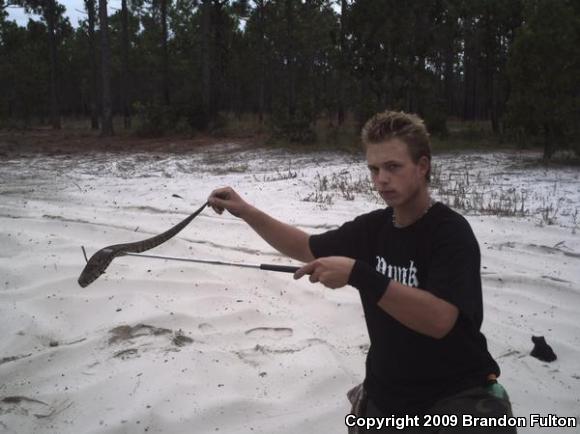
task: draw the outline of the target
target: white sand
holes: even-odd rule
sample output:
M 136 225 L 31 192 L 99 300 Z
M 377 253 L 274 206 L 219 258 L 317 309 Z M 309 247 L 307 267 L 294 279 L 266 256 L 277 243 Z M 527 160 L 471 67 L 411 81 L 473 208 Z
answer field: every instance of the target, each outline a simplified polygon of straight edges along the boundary
M 325 433 L 346 432 L 344 418 L 350 408 L 344 393 L 362 380 L 368 339 L 357 292 L 348 286 L 335 292 L 283 273 L 125 257 L 116 259 L 106 274 L 84 290 L 76 282 L 85 263 L 79 246 L 84 245 L 90 254 L 107 245 L 140 240 L 169 228 L 201 205 L 213 188 L 230 184 L 256 206 L 311 233 L 320 232 L 382 205 L 371 195 L 356 193 L 354 201 L 344 200 L 337 189 L 324 192 L 333 196 L 330 206 L 302 200 L 315 191 L 316 175 L 355 180 L 366 177 L 365 166 L 355 158 L 324 153 L 313 156 L 288 155 L 278 151 L 244 151 L 228 145 L 194 151 L 187 156 L 137 154 L 132 156 L 97 154 L 69 157 L 12 158 L 0 164 L 0 432 L 13 433 Z M 445 187 L 470 172 L 469 189 L 487 190 L 481 199 L 491 203 L 511 188 L 525 192 L 527 217 L 468 216 L 481 246 L 485 309 L 484 332 L 503 373 L 500 380 L 510 393 L 515 415 L 528 417 L 533 413 L 580 417 L 580 237 L 573 228 L 580 224 L 572 215 L 580 206 L 580 185 L 577 169 L 517 169 L 531 157 L 525 154 L 500 153 L 492 155 L 441 156 L 439 163 Z M 150 253 L 248 263 L 293 263 L 273 250 L 239 219 L 206 210 L 179 235 Z M 544 335 L 558 356 L 558 360 L 547 364 L 530 356 L 532 335 Z M 580 429 L 524 428 L 518 432 L 580 432 Z M 555 225 L 539 224 L 553 217 Z

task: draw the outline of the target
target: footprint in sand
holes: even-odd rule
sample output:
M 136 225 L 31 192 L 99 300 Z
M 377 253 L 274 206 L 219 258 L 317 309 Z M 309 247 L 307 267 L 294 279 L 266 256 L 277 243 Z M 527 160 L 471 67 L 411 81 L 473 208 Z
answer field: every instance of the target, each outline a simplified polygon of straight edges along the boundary
M 8 396 L 0 399 L 0 415 L 9 414 L 13 414 L 23 416 L 33 416 L 38 419 L 49 418 L 66 410 L 72 405 L 72 401 L 65 400 L 55 405 L 51 405 L 45 402 L 35 399 L 22 396 Z
M 40 413 L 50 406 L 42 401 L 22 396 L 8 396 L 0 400 L 0 414 L 9 414 L 11 413 L 26 416 L 33 414 Z
M 289 328 L 277 327 L 272 328 L 270 327 L 256 327 L 258 328 L 253 328 L 246 331 L 245 332 L 246 335 L 259 338 L 268 338 L 275 339 L 291 337 L 293 334 L 293 329 Z
M 210 332 L 211 332 L 215 330 L 215 327 L 208 323 L 200 323 L 198 327 L 200 331 L 205 332 L 203 333 Z
M 146 324 L 140 324 L 134 326 L 122 325 L 114 328 L 109 331 L 110 335 L 108 342 L 111 345 L 118 344 L 131 345 L 131 347 L 120 350 L 114 353 L 113 357 L 123 360 L 140 357 L 140 352 L 152 345 L 145 341 L 136 348 L 133 346 L 138 338 L 165 336 L 164 340 L 168 339 L 170 344 L 173 345 L 165 350 L 179 351 L 176 347 L 181 347 L 193 343 L 193 339 L 185 335 L 182 330 L 174 331 L 169 329 L 156 327 Z M 159 347 L 159 344 L 153 344 L 153 347 Z M 167 344 L 163 345 L 160 345 L 165 348 Z
M 312 339 L 307 339 L 290 346 L 277 347 L 268 345 L 257 344 L 252 348 L 248 348 L 232 352 L 242 361 L 252 366 L 257 367 L 263 364 L 266 359 L 273 357 L 282 357 L 291 355 L 302 351 L 316 345 L 322 345 L 329 346 L 328 342 L 324 340 L 316 338 L 310 338 Z
M 109 345 L 120 341 L 126 341 L 143 336 L 154 336 L 170 334 L 171 330 L 152 326 L 145 324 L 138 324 L 134 326 L 124 325 L 116 327 L 110 330 L 111 337 L 109 339 Z
M 128 349 L 122 350 L 117 352 L 112 356 L 115 358 L 119 358 L 123 360 L 124 360 L 135 357 L 140 357 L 138 354 L 138 349 L 136 348 L 130 348 Z

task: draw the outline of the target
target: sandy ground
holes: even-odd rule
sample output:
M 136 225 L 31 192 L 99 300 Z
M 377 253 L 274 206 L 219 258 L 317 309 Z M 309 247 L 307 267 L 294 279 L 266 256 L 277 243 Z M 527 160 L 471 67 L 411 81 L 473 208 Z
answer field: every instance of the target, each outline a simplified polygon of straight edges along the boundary
M 350 286 L 333 291 L 283 273 L 126 257 L 116 259 L 104 276 L 83 290 L 76 281 L 85 263 L 80 245 L 90 254 L 107 245 L 140 240 L 165 230 L 199 207 L 213 188 L 229 184 L 241 192 L 248 201 L 280 219 L 312 233 L 323 231 L 382 205 L 365 187 L 366 165 L 356 157 L 326 153 L 299 155 L 279 151 L 245 150 L 229 143 L 175 154 L 153 153 L 126 154 L 90 152 L 75 155 L 27 156 L 4 155 L 0 167 L 0 433 L 325 433 L 346 432 L 343 420 L 349 409 L 345 391 L 362 381 L 368 340 L 358 295 Z M 435 196 L 452 204 L 455 197 L 474 198 L 498 209 L 525 209 L 521 216 L 500 217 L 473 211 L 466 212 L 481 245 L 485 309 L 484 334 L 503 371 L 501 380 L 511 396 L 515 415 L 527 417 L 533 413 L 580 417 L 580 219 L 574 216 L 580 206 L 579 170 L 534 167 L 525 153 L 442 155 L 437 159 L 440 173 Z M 150 253 L 246 263 L 293 263 L 276 252 L 239 219 L 206 210 L 176 237 Z M 547 364 L 530 356 L 532 335 L 544 335 L 559 359 Z M 580 429 L 527 428 L 518 432 L 579 433 Z

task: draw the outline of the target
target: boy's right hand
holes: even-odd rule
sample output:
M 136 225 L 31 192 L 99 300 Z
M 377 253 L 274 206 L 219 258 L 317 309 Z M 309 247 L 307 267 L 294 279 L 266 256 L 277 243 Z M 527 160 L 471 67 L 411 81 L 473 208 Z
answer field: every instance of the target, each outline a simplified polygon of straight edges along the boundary
M 245 211 L 249 208 L 249 204 L 242 199 L 231 187 L 222 187 L 212 191 L 208 199 L 209 205 L 213 208 L 215 212 L 221 215 L 225 209 L 229 211 L 234 216 L 242 218 Z

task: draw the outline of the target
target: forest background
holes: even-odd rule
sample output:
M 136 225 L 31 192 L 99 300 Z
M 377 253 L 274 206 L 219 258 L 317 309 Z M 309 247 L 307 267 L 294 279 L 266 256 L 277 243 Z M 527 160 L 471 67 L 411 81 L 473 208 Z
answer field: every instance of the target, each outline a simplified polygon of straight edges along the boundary
M 120 8 L 108 10 L 106 0 L 84 0 L 84 17 L 75 28 L 65 14 L 67 3 L 53 0 L 0 0 L 0 129 L 6 132 L 47 128 L 92 132 L 93 136 L 170 137 L 180 136 L 247 137 L 270 145 L 351 148 L 358 143 L 358 130 L 370 115 L 388 108 L 421 114 L 426 121 L 436 145 L 444 148 L 467 147 L 542 147 L 544 160 L 552 159 L 560 148 L 570 156 L 580 154 L 580 2 L 568 0 L 251 0 L 121 0 Z M 8 11 L 19 6 L 31 15 L 25 26 L 9 18 Z

